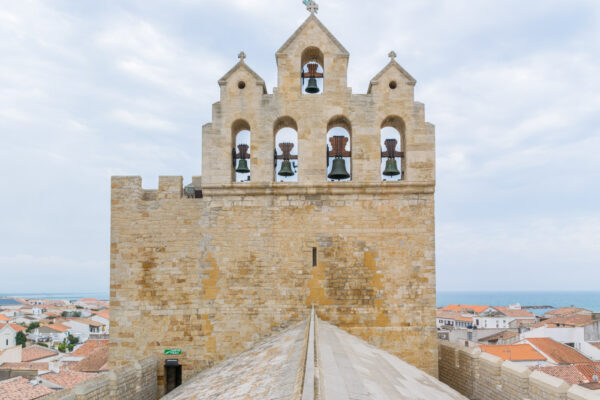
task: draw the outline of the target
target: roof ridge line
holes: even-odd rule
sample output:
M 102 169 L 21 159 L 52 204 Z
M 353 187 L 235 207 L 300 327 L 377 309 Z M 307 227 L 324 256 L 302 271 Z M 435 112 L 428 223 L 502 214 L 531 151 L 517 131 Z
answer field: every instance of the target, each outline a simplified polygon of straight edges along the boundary
M 304 345 L 305 348 L 300 396 L 300 400 L 311 400 L 318 399 L 317 386 L 318 379 L 316 377 L 317 364 L 316 353 L 316 339 L 315 341 L 317 327 L 315 317 L 314 305 L 313 304 L 307 327 L 307 333 Z

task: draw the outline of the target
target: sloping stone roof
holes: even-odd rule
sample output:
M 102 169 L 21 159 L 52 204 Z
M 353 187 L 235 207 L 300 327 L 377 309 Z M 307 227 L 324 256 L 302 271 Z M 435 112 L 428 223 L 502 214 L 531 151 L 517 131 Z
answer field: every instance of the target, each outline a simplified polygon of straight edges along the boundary
M 367 400 L 466 400 L 462 395 L 424 372 L 340 329 L 317 318 L 313 315 L 310 319 L 267 339 L 253 348 L 214 367 L 205 371 L 165 396 L 162 400 L 177 400 L 224 399 L 231 400 L 252 399 L 273 400 L 278 399 L 311 400 L 315 399 L 342 400 L 358 399 Z
M 394 60 L 391 60 L 376 76 L 371 79 L 367 93 L 367 94 L 371 93 L 372 87 L 376 84 L 386 71 L 391 68 L 395 68 L 400 71 L 400 72 L 407 80 L 407 84 L 414 86 L 416 83 L 416 79 L 409 74 L 403 67 Z M 444 309 L 445 312 L 451 309 Z
M 311 14 L 304 22 L 286 41 L 279 49 L 276 53 L 276 55 L 279 54 L 284 53 L 286 50 L 297 37 L 299 37 L 303 30 L 312 22 L 316 23 L 316 24 L 336 46 L 339 50 L 341 55 L 345 56 L 349 56 L 349 52 L 345 48 L 337 39 L 323 24 L 314 14 Z

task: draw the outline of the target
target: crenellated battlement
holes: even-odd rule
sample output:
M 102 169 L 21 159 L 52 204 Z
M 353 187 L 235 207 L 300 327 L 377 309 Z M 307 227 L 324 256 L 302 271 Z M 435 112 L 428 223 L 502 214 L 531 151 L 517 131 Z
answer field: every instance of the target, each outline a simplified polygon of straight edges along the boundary
M 439 379 L 464 395 L 471 399 L 502 400 L 519 400 L 523 399 L 536 400 L 596 400 L 600 397 L 596 391 L 589 390 L 577 385 L 571 385 L 560 379 L 543 373 L 539 371 L 532 371 L 525 366 L 509 361 L 505 361 L 500 358 L 473 348 L 466 348 L 454 343 L 440 341 L 438 353 L 439 359 Z

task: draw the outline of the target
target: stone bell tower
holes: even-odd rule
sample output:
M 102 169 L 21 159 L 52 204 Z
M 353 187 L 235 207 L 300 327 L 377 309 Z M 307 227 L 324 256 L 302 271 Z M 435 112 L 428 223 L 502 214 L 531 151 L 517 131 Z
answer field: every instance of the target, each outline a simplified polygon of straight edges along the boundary
M 249 348 L 260 339 L 307 318 L 313 305 L 319 317 L 392 353 L 436 376 L 437 354 L 435 319 L 435 248 L 434 213 L 435 157 L 434 127 L 424 121 L 424 105 L 413 100 L 415 80 L 396 62 L 392 51 L 389 63 L 370 81 L 366 94 L 353 94 L 347 83 L 348 52 L 312 13 L 276 53 L 279 85 L 269 94 L 262 78 L 249 67 L 242 52 L 238 63 L 218 81 L 221 100 L 213 105 L 211 122 L 203 126 L 202 176 L 183 189 L 182 177 L 160 177 L 158 190 L 142 190 L 140 177 L 113 177 L 111 228 L 111 362 L 113 366 L 149 355 L 179 360 L 185 380 L 205 368 Z M 168 385 L 162 365 L 159 369 L 159 385 Z M 166 349 L 182 350 L 180 355 L 164 355 Z

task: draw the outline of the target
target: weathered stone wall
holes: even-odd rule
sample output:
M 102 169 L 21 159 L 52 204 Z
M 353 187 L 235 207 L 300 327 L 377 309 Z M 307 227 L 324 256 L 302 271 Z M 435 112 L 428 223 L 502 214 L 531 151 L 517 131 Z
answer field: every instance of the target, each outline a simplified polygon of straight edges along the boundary
M 477 349 L 468 348 L 452 343 L 439 341 L 439 377 L 441 381 L 447 384 L 470 399 L 477 400 L 589 400 L 599 399 L 598 393 L 575 385 L 571 386 L 564 381 L 538 371 L 533 372 L 527 367 L 508 361 L 504 361 L 498 357 L 481 352 Z
M 413 188 L 401 184 L 372 193 L 344 195 L 309 194 L 310 188 L 296 188 L 290 195 L 206 196 L 201 199 L 181 198 L 181 178 L 161 178 L 158 191 L 150 195 L 156 200 L 143 200 L 150 194 L 142 190 L 140 178 L 113 178 L 111 293 L 111 360 L 113 367 L 129 360 L 151 355 L 163 358 L 162 353 L 167 348 L 182 349 L 184 380 L 216 362 L 243 351 L 263 337 L 306 318 L 313 304 L 319 316 L 436 375 L 435 291 L 433 193 L 415 193 Z M 312 247 L 317 247 L 317 266 L 312 266 Z M 159 384 L 164 372 L 159 367 Z
M 157 364 L 156 358 L 148 357 L 144 359 L 121 367 L 75 385 L 71 390 L 61 390 L 49 395 L 42 397 L 41 400 L 154 400 L 158 398 L 157 389 L 157 378 L 156 374 Z
M 164 385 L 163 350 L 182 349 L 183 381 L 219 361 L 239 353 L 274 332 L 307 318 L 313 304 L 318 316 L 437 376 L 437 343 L 435 325 L 435 249 L 434 234 L 435 143 L 433 126 L 425 122 L 423 105 L 413 100 L 414 80 L 393 60 L 372 80 L 368 93 L 356 95 L 346 86 L 348 54 L 313 15 L 277 53 L 280 87 L 267 95 L 263 81 L 242 61 L 220 80 L 221 100 L 213 105 L 213 121 L 203 127 L 202 199 L 182 198 L 182 177 L 160 177 L 158 190 L 143 190 L 140 177 L 116 177 L 112 179 L 111 247 L 111 368 L 151 354 L 162 359 L 158 369 L 159 388 Z M 273 153 L 275 137 L 281 121 L 292 121 L 298 132 L 298 182 L 274 182 Z M 352 154 L 350 182 L 326 182 L 326 137 L 328 128 L 342 124 L 350 131 Z M 402 139 L 404 180 L 397 182 L 381 182 L 381 157 L 380 130 L 391 117 Z M 301 52 L 312 45 L 323 51 L 325 75 L 324 93 L 313 96 L 300 93 Z M 251 128 L 251 182 L 234 183 L 231 152 L 239 120 Z M 317 265 L 312 265 L 312 249 L 317 248 Z

